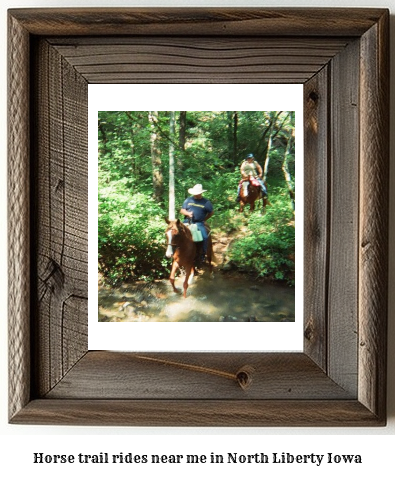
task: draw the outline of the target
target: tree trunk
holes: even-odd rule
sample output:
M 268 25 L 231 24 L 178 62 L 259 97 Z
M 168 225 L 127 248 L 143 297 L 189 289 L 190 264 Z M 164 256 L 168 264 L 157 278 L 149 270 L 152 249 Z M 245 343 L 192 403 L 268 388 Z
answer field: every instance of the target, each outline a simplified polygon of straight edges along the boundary
M 269 132 L 269 136 L 267 145 L 265 161 L 264 160 L 263 177 L 263 182 L 266 183 L 267 176 L 269 167 L 270 155 L 270 151 L 272 144 L 272 137 L 274 125 L 274 119 L 273 117 L 270 127 Z
M 295 197 L 293 183 L 291 175 L 289 171 L 288 163 L 288 159 L 290 148 L 291 142 L 294 134 L 294 130 L 291 130 L 288 138 L 286 150 L 284 155 L 284 159 L 283 163 L 282 168 L 287 185 L 291 202 L 291 204 L 294 211 L 295 209 Z
M 181 152 L 185 152 L 186 134 L 186 128 L 187 112 L 185 111 L 180 111 L 179 118 L 179 127 L 178 146 Z M 177 158 L 177 168 L 181 170 L 183 167 L 183 154 L 179 154 Z
M 237 136 L 238 130 L 238 112 L 236 111 L 234 112 L 233 125 L 233 165 L 237 165 L 238 159 L 238 134 Z
M 125 113 L 129 120 L 129 124 L 130 142 L 131 162 L 131 170 L 134 176 L 136 176 L 137 172 L 136 165 L 135 150 L 134 137 L 133 126 L 135 123 L 132 116 L 130 112 L 126 111 Z
M 174 168 L 174 149 L 175 127 L 175 115 L 174 111 L 170 111 L 169 129 L 170 133 L 169 150 L 169 220 L 175 220 L 175 173 Z
M 153 195 L 154 199 L 161 203 L 163 202 L 163 179 L 161 158 L 161 154 L 159 146 L 159 135 L 158 130 L 156 126 L 158 121 L 158 111 L 149 111 L 149 119 L 151 130 L 150 140 L 151 144 L 151 155 L 152 169 L 153 191 Z
M 104 155 L 105 152 L 106 154 L 107 146 L 107 137 L 106 133 L 105 128 L 101 120 L 99 119 L 98 123 L 98 127 L 101 134 L 101 141 L 99 141 L 99 153 L 100 151 L 100 146 L 101 144 L 101 149 Z
M 233 161 L 233 113 L 232 111 L 228 111 L 226 112 L 227 118 L 227 153 L 229 160 L 231 157 Z
M 237 164 L 237 137 L 238 117 L 238 113 L 235 111 L 227 111 L 227 134 L 228 152 L 228 156 L 232 165 L 232 166 Z
M 185 151 L 186 133 L 186 111 L 180 111 L 179 120 L 179 147 L 181 151 Z

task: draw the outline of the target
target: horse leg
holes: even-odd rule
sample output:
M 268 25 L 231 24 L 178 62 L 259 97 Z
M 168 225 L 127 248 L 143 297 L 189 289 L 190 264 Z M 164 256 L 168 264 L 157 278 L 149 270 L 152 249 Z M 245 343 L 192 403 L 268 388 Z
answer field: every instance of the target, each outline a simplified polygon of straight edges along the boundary
M 187 291 L 189 283 L 189 279 L 193 270 L 193 267 L 189 266 L 190 267 L 185 267 L 185 274 L 186 272 L 185 279 L 183 284 L 183 288 L 184 292 L 183 291 L 183 296 L 185 299 L 187 295 Z M 192 274 L 192 279 L 193 277 L 193 272 Z
M 169 279 L 172 286 L 174 292 L 176 293 L 180 293 L 180 290 L 175 287 L 175 279 L 176 271 L 178 270 L 179 266 L 177 262 L 175 261 L 173 261 L 170 277 Z
M 265 213 L 265 209 L 267 204 L 267 199 L 268 198 L 264 197 L 262 199 L 262 212 Z
M 209 242 L 207 252 L 207 261 L 209 269 L 210 275 L 212 274 L 213 270 L 212 259 L 213 253 L 212 240 L 210 235 L 209 240 Z
M 201 266 L 201 259 L 203 247 L 203 242 L 201 241 L 199 242 L 195 242 L 195 248 L 194 265 L 196 268 L 200 268 Z
M 194 277 L 195 272 L 195 268 L 193 267 L 191 267 L 191 271 L 188 281 L 188 286 L 192 284 Z

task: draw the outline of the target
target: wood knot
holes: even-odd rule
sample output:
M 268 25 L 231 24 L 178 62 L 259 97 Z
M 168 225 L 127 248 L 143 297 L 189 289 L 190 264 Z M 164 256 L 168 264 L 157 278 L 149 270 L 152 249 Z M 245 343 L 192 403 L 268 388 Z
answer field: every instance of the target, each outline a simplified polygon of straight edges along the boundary
M 308 323 L 305 329 L 304 334 L 305 339 L 310 341 L 313 337 L 314 333 L 312 324 L 310 323 Z
M 244 390 L 248 389 L 251 385 L 253 380 L 253 374 L 255 370 L 252 366 L 248 365 L 246 365 L 241 368 L 236 374 L 236 378 L 238 383 L 243 390 Z
M 319 96 L 317 92 L 313 91 L 309 93 L 309 101 L 310 99 L 313 103 L 317 103 L 319 98 Z
M 62 179 L 58 179 L 57 186 L 56 184 L 55 191 L 57 192 L 61 189 L 65 188 L 64 187 L 64 180 Z
M 65 279 L 63 270 L 60 264 L 51 258 L 48 262 L 43 280 L 44 284 L 53 292 L 56 290 L 59 290 L 63 288 Z

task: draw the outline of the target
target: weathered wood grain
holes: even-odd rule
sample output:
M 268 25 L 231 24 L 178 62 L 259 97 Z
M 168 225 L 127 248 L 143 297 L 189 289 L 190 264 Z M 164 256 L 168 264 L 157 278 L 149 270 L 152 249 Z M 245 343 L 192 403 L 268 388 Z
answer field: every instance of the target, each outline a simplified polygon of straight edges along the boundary
M 327 290 L 329 234 L 328 225 L 330 193 L 329 186 L 330 162 L 330 141 L 328 120 L 330 107 L 329 74 L 330 66 L 322 69 L 304 85 L 304 232 L 304 350 L 323 370 L 327 371 L 327 311 L 328 303 Z
M 62 380 L 47 394 L 45 398 L 112 399 L 191 399 L 236 399 L 247 400 L 260 399 L 264 400 L 273 399 L 285 400 L 298 399 L 346 399 L 357 398 L 332 381 L 306 354 L 297 354 L 267 353 L 263 354 L 239 353 L 226 354 L 222 353 L 155 353 L 131 353 L 101 352 L 89 351 Z M 249 384 L 247 388 L 240 385 L 239 374 L 244 370 L 249 377 Z
M 9 11 L 9 113 L 10 255 L 10 423 L 134 425 L 272 426 L 376 426 L 385 424 L 385 405 L 388 190 L 388 10 L 378 9 L 93 9 L 26 9 Z M 164 82 L 305 82 L 307 185 L 307 232 L 305 250 L 314 257 L 307 259 L 305 299 L 305 350 L 303 354 L 217 354 L 201 355 L 125 354 L 87 351 L 87 82 L 153 82 Z M 224 58 L 237 64 L 233 74 L 226 65 Z
M 348 35 L 359 36 L 374 25 L 377 20 L 383 13 L 383 9 L 315 8 L 197 8 L 94 8 L 76 8 L 49 9 L 13 9 L 9 11 L 30 33 L 38 35 L 64 35 L 68 36 L 83 35 L 160 35 L 176 36 L 189 35 L 205 36 L 209 35 L 222 36 L 256 36 L 260 37 L 279 36 L 325 36 L 330 38 Z
M 39 345 L 34 354 L 36 372 L 35 393 L 42 395 L 53 387 L 87 350 L 87 289 L 88 239 L 87 235 L 88 211 L 88 154 L 86 128 L 87 120 L 87 83 L 54 48 L 44 40 L 37 43 L 35 69 L 37 97 L 34 104 L 33 133 L 37 141 L 34 157 L 35 163 L 36 186 L 34 192 L 34 201 L 37 221 L 34 227 L 34 232 L 37 238 L 34 254 L 37 270 L 36 338 Z
M 359 41 L 352 42 L 334 58 L 331 64 L 331 131 L 330 172 L 329 227 L 330 254 L 328 268 L 328 311 L 327 322 L 329 336 L 328 343 L 328 373 L 340 385 L 351 392 L 357 393 L 357 367 L 358 275 L 358 262 L 359 170 Z
M 361 155 L 360 164 L 360 190 L 359 259 L 359 372 L 359 399 L 367 408 L 380 417 L 385 416 L 386 365 L 387 337 L 386 330 L 387 322 L 382 318 L 387 316 L 388 254 L 389 150 L 389 48 L 388 40 L 389 32 L 388 14 L 382 16 L 375 26 L 363 35 L 361 41 L 361 121 L 360 144 Z
M 29 62 L 29 36 L 25 29 L 11 17 L 8 24 L 8 53 L 9 57 L 8 70 L 8 129 L 9 133 L 8 152 L 8 228 L 9 242 L 8 265 L 8 303 L 9 311 L 8 320 L 9 342 L 8 348 L 9 364 L 9 416 L 12 416 L 29 402 L 30 396 L 31 373 L 30 360 L 30 320 L 31 316 L 30 303 L 30 224 L 28 219 L 30 215 L 30 170 L 29 166 L 30 154 L 29 109 L 29 75 L 27 66 Z
M 356 400 L 279 400 L 254 400 L 247 402 L 238 400 L 74 400 L 33 400 L 13 419 L 11 423 L 58 425 L 71 425 L 75 424 L 89 426 L 167 426 L 188 427 L 192 426 L 207 427 L 264 427 L 268 426 L 277 427 L 361 427 L 384 425 L 384 421 L 380 421 Z
M 304 83 L 323 67 L 343 48 L 349 43 L 350 39 L 340 38 L 327 44 L 325 39 L 317 38 L 312 42 L 284 39 L 262 41 L 262 39 L 225 37 L 220 39 L 211 37 L 207 38 L 191 37 L 186 38 L 152 37 L 120 37 L 115 40 L 108 38 L 106 42 L 92 38 L 70 38 L 65 45 L 64 40 L 55 38 L 50 40 L 53 47 L 86 78 L 89 83 L 194 82 L 198 79 L 202 82 L 226 83 L 233 82 L 295 82 Z

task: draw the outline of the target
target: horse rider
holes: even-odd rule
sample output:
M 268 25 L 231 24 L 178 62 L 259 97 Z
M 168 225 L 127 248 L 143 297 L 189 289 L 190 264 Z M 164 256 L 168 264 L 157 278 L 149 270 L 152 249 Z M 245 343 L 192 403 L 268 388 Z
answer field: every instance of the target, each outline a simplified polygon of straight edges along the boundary
M 196 184 L 194 187 L 189 189 L 188 193 L 192 195 L 185 200 L 180 211 L 186 218 L 183 223 L 191 222 L 197 225 L 198 229 L 201 233 L 203 238 L 203 244 L 201 262 L 204 262 L 207 251 L 208 241 L 208 233 L 204 223 L 214 214 L 212 203 L 207 199 L 203 197 L 203 193 L 207 191 L 203 189 L 201 184 Z
M 251 153 L 247 155 L 240 168 L 242 179 L 239 183 L 237 193 L 237 197 L 236 202 L 240 202 L 241 198 L 240 197 L 240 193 L 243 182 L 249 179 L 250 176 L 253 176 L 259 183 L 262 191 L 262 195 L 264 198 L 267 197 L 267 190 L 265 185 L 262 179 L 263 173 L 262 167 L 259 164 L 255 159 L 253 154 Z

